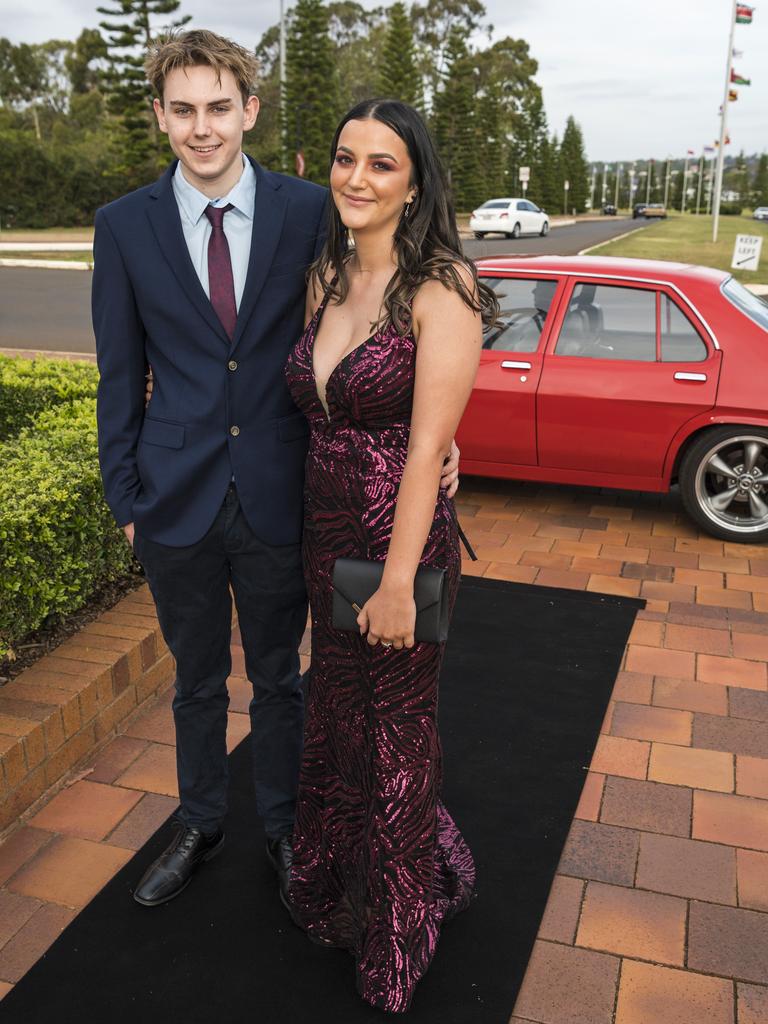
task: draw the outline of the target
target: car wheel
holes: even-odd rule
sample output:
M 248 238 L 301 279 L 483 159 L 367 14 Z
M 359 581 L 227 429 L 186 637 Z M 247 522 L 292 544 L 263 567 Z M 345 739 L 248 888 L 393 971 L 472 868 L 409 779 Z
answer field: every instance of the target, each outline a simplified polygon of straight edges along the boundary
M 754 543 L 768 540 L 768 428 L 725 426 L 710 430 L 693 443 L 683 458 L 679 475 L 681 496 L 687 512 L 704 530 L 717 537 L 737 542 Z
M 544 237 L 548 234 L 549 230 L 549 222 L 544 221 L 540 233 L 540 237 Z
M 511 237 L 517 239 L 520 237 L 521 231 L 520 223 L 516 223 L 513 228 L 511 235 L 507 237 Z
M 474 237 L 477 239 L 482 239 L 486 236 L 484 232 L 475 231 L 477 232 L 474 232 Z

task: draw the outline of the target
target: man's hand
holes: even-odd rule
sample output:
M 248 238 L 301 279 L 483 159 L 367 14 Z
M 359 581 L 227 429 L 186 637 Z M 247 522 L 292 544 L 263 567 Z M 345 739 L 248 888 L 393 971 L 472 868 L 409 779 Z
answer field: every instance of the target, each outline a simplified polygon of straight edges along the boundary
M 133 549 L 134 537 L 134 523 L 129 523 L 122 527 L 126 537 L 132 549 Z
M 440 486 L 445 489 L 448 497 L 453 498 L 457 492 L 459 485 L 459 466 L 460 452 L 454 439 L 451 444 L 451 449 L 442 470 L 441 477 Z

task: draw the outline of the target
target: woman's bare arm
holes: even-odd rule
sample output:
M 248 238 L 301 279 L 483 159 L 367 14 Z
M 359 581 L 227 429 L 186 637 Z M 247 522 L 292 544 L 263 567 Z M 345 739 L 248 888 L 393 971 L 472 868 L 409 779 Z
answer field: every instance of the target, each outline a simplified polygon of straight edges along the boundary
M 415 617 L 413 582 L 433 520 L 444 459 L 471 393 L 477 370 L 482 343 L 482 325 L 480 315 L 469 308 L 457 293 L 436 281 L 429 281 L 420 288 L 413 305 L 414 327 L 418 340 L 414 397 L 408 455 L 398 494 L 392 537 L 380 588 L 363 610 L 361 626 L 369 632 L 369 642 L 374 643 L 381 637 L 412 646 Z M 469 270 L 459 269 L 470 292 L 474 286 Z M 410 622 L 405 622 L 402 615 L 407 596 L 410 600 Z

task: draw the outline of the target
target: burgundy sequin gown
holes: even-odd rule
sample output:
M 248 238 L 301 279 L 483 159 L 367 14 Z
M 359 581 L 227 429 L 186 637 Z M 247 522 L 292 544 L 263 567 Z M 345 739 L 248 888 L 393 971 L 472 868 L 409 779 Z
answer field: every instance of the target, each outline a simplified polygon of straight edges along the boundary
M 295 831 L 291 895 L 294 916 L 312 938 L 349 950 L 355 958 L 358 992 L 371 1004 L 387 1011 L 407 1011 L 415 987 L 433 957 L 442 923 L 469 904 L 476 874 L 471 853 L 441 801 L 441 750 L 436 721 L 439 672 L 444 645 L 419 643 L 409 650 L 369 646 L 363 636 L 331 628 L 332 572 L 336 557 L 385 560 L 391 536 L 398 488 L 406 460 L 415 370 L 415 339 L 390 327 L 377 333 L 344 357 L 331 374 L 326 387 L 328 415 L 319 400 L 312 364 L 313 345 L 323 303 L 293 349 L 285 370 L 292 396 L 310 421 L 311 437 L 306 469 L 304 543 L 304 564 L 312 617 L 311 679 Z M 454 503 L 441 490 L 421 564 L 447 568 L 452 602 L 459 585 L 460 561 Z

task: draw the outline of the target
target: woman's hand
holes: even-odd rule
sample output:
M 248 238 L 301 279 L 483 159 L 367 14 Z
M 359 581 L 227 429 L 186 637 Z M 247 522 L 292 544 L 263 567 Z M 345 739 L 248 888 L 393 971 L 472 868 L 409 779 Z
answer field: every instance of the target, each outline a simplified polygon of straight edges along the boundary
M 446 457 L 441 474 L 440 487 L 445 489 L 448 498 L 453 498 L 458 491 L 459 483 L 459 472 L 460 450 L 456 444 L 455 439 L 451 443 L 451 448 L 449 453 Z
M 362 608 L 357 620 L 362 635 L 367 635 L 367 644 L 374 646 L 379 643 L 386 647 L 391 646 L 396 649 L 411 648 L 415 645 L 414 635 L 416 616 L 416 609 L 412 584 L 408 587 L 395 587 L 382 584 Z
M 145 410 L 148 405 L 152 395 L 153 389 L 153 374 L 150 366 L 147 375 L 146 373 L 145 398 Z

